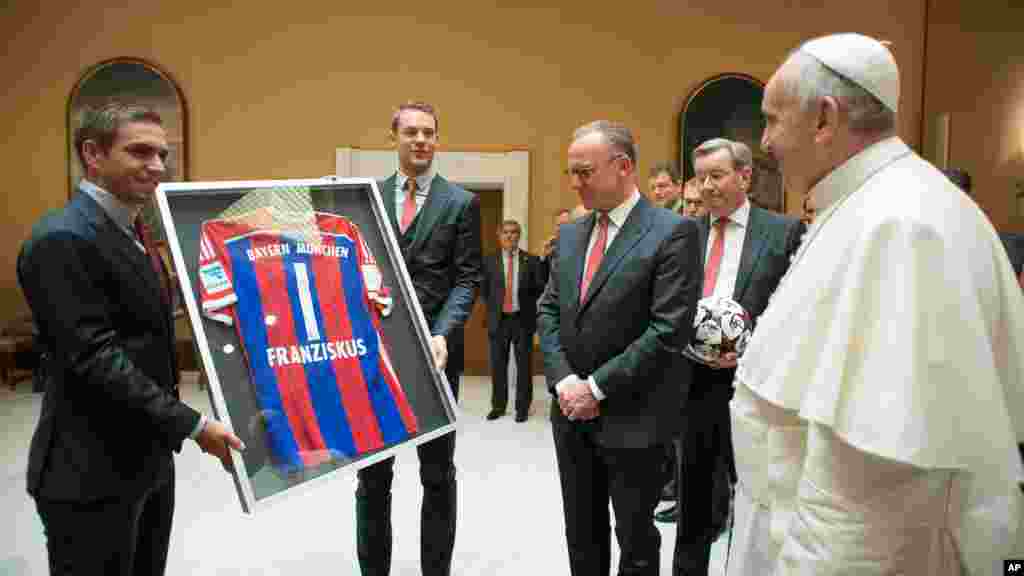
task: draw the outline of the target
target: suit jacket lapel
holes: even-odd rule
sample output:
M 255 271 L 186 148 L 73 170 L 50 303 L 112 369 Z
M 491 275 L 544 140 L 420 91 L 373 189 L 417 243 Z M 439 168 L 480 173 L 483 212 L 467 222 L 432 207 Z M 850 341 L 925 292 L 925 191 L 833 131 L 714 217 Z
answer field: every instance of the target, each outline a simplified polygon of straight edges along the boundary
M 493 260 L 493 264 L 495 267 L 495 275 L 501 277 L 500 281 L 496 283 L 495 303 L 499 308 L 503 307 L 506 287 L 506 280 L 504 256 L 503 252 L 499 249 Z
M 395 202 L 395 188 L 397 177 L 397 173 L 387 179 L 379 183 L 379 190 L 384 207 L 396 236 L 399 237 L 402 235 L 397 218 Z
M 518 266 L 519 266 L 517 283 L 519 295 L 522 295 L 524 286 L 529 286 L 529 276 L 530 272 L 529 265 L 529 259 L 526 253 L 521 249 L 517 251 L 518 257 Z M 520 300 L 520 308 L 522 307 L 522 303 Z
M 701 279 L 703 276 L 703 269 L 705 265 L 705 261 L 710 230 L 710 215 L 706 214 L 697 219 L 699 233 L 698 237 L 699 243 L 699 260 L 701 268 Z
M 140 291 L 153 300 L 150 305 L 162 305 L 160 280 L 157 276 L 146 253 L 139 249 L 134 240 L 126 235 L 107 214 L 99 204 L 90 196 L 83 192 L 79 192 L 80 196 L 76 200 L 76 206 L 85 219 L 92 225 L 95 230 L 98 243 L 112 247 L 125 258 L 129 266 L 142 280 L 149 289 Z
M 574 240 L 576 249 L 569 263 L 572 267 L 569 271 L 570 273 L 570 278 L 574 279 L 572 285 L 571 304 L 579 310 L 580 298 L 580 287 L 585 267 L 586 254 L 591 234 L 596 221 L 596 216 L 593 212 L 580 221 L 575 224 L 575 236 Z
M 752 271 L 754 263 L 758 261 L 761 252 L 766 244 L 760 224 L 760 216 L 756 207 L 751 206 L 738 270 L 733 295 L 735 301 L 739 302 L 745 293 Z
M 426 201 L 407 232 L 414 234 L 409 249 L 410 254 L 418 250 L 433 229 L 436 222 L 445 211 L 451 195 L 447 181 L 438 175 L 432 180 Z
M 633 208 L 612 242 L 607 248 L 599 266 L 591 281 L 588 291 L 580 308 L 581 312 L 607 281 L 624 256 L 646 233 L 650 226 L 648 215 L 649 206 L 642 197 L 639 202 Z

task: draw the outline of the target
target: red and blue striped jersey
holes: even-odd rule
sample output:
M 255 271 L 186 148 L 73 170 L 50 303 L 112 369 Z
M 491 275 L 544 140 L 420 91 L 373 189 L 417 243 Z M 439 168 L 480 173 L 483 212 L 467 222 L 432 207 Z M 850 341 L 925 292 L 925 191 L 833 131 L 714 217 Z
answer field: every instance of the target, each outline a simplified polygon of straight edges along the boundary
M 205 316 L 237 327 L 262 413 L 273 461 L 284 470 L 315 466 L 340 453 L 349 458 L 401 442 L 417 432 L 417 420 L 400 385 L 381 335 L 377 301 L 382 290 L 379 270 L 356 225 L 342 216 L 316 213 L 316 232 L 310 236 L 226 219 L 209 220 L 202 224 L 199 269 L 202 309 Z

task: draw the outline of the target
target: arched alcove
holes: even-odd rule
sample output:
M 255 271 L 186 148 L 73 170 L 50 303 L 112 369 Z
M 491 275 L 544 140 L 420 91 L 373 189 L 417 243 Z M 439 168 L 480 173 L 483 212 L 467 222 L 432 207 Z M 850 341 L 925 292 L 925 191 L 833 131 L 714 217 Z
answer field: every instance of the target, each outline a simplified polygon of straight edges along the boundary
M 187 160 L 186 107 L 182 92 L 170 76 L 155 65 L 137 58 L 122 57 L 101 62 L 85 71 L 74 86 L 68 99 L 67 114 L 67 156 L 69 180 L 69 195 L 74 193 L 83 172 L 74 147 L 74 131 L 78 124 L 81 111 L 89 107 L 98 106 L 113 100 L 147 106 L 157 111 L 161 116 L 169 148 L 164 179 L 168 181 L 183 181 L 187 179 Z M 147 224 L 162 237 L 162 227 L 157 224 L 154 207 L 150 206 L 144 212 Z
M 680 116 L 681 157 L 680 162 L 685 180 L 693 177 L 692 151 L 703 142 L 711 138 L 722 137 L 746 143 L 752 149 L 754 160 L 754 179 L 749 195 L 751 201 L 759 206 L 780 212 L 784 211 L 784 194 L 781 175 L 776 162 L 760 150 L 760 142 L 764 127 L 761 103 L 764 91 L 764 83 L 752 76 L 736 73 L 728 73 L 715 76 L 706 80 L 693 90 L 687 99 Z

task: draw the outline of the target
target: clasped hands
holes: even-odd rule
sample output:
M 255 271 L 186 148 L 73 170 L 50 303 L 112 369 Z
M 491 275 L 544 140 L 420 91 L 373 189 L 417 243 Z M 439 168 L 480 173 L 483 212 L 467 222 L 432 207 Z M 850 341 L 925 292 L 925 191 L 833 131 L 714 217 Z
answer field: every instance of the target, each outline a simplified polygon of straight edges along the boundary
M 587 380 L 581 380 L 577 375 L 570 375 L 560 382 L 557 388 L 559 406 L 562 413 L 571 421 L 584 421 L 593 419 L 600 414 L 600 404 L 593 394 Z

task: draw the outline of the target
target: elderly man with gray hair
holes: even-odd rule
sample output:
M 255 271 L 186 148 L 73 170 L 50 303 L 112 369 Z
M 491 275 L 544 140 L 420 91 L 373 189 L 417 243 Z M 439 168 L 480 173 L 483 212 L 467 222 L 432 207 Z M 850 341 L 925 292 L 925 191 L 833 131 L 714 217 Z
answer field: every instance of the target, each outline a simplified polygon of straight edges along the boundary
M 715 137 L 699 145 L 693 153 L 696 180 L 708 212 L 697 220 L 703 298 L 716 297 L 728 298 L 740 304 L 755 325 L 786 270 L 805 229 L 800 221 L 752 205 L 747 197 L 753 175 L 752 152 L 745 143 Z M 737 356 L 731 352 L 713 365 L 693 362 L 694 384 L 690 389 L 682 418 L 686 431 L 676 443 L 679 516 L 674 558 L 674 573 L 681 575 L 707 575 L 711 544 L 725 527 L 735 477 L 728 405 L 731 396 Z
M 737 372 L 731 409 L 738 478 L 731 574 L 914 574 L 947 575 L 1002 573 L 1002 561 L 1012 548 L 1020 516 L 1021 464 L 1008 406 L 1020 406 L 1019 388 L 1024 379 L 1024 299 L 994 228 L 974 202 L 895 135 L 900 75 L 894 58 L 882 43 L 860 34 L 841 34 L 810 40 L 792 53 L 768 83 L 762 106 L 767 122 L 761 146 L 781 163 L 784 178 L 812 196 L 818 213 L 770 307 L 761 317 Z

